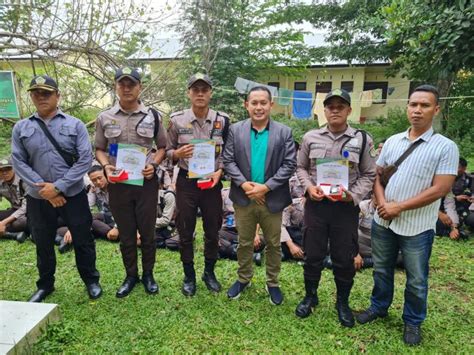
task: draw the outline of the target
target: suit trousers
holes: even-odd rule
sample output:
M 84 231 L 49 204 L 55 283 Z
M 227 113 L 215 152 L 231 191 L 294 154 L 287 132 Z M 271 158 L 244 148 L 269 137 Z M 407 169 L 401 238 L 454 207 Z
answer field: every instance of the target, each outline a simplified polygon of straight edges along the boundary
M 98 282 L 100 276 L 96 266 L 96 255 L 95 242 L 91 232 L 92 217 L 89 209 L 87 196 L 84 190 L 77 195 L 70 197 L 66 197 L 66 203 L 63 207 L 54 208 L 47 200 L 41 199 L 37 199 L 27 195 L 27 214 L 31 231 L 35 238 L 36 245 L 37 265 L 39 272 L 39 279 L 36 287 L 44 289 L 51 289 L 54 285 L 55 278 L 56 260 L 54 246 L 58 217 L 62 218 L 71 232 L 74 243 L 74 247 L 76 263 L 80 276 L 86 285 L 91 283 Z
M 240 282 L 245 283 L 249 282 L 253 276 L 253 260 L 254 244 L 253 246 L 257 223 L 262 229 L 266 245 L 265 250 L 267 285 L 270 287 L 276 287 L 279 283 L 278 278 L 281 267 L 281 244 L 280 242 L 281 234 L 282 212 L 271 213 L 265 205 L 259 205 L 252 201 L 248 206 L 241 206 L 234 204 L 236 223 L 239 236 L 239 243 L 237 251 L 237 257 L 239 266 L 238 271 L 238 277 Z
M 196 179 L 189 179 L 181 174 L 177 177 L 176 192 L 177 212 L 176 223 L 180 238 L 180 246 L 181 260 L 184 264 L 193 262 L 194 257 L 193 240 L 196 223 L 197 208 L 200 208 L 202 216 L 204 235 L 204 255 L 206 260 L 213 261 L 218 259 L 218 233 L 221 227 L 222 219 L 222 197 L 221 195 L 222 183 L 220 182 L 210 189 L 202 190 L 198 188 Z
M 323 267 L 323 261 L 328 252 L 328 241 L 329 243 L 329 250 L 333 266 L 334 278 L 343 282 L 352 282 L 355 275 L 355 271 L 353 259 L 358 252 L 358 224 L 359 208 L 351 202 L 332 202 L 326 199 L 319 201 L 315 201 L 307 199 L 305 205 L 304 220 L 303 243 L 303 247 L 305 254 L 304 277 L 309 280 L 315 281 L 319 281 Z
M 155 175 L 151 180 L 144 179 L 143 186 L 132 185 L 117 183 L 108 185 L 110 208 L 120 234 L 120 246 L 123 262 L 127 276 L 138 277 L 137 252 L 137 230 L 141 237 L 142 268 L 144 273 L 152 272 L 154 267 L 156 255 L 156 245 L 154 240 L 155 234 L 155 224 L 157 211 L 158 191 L 158 181 Z

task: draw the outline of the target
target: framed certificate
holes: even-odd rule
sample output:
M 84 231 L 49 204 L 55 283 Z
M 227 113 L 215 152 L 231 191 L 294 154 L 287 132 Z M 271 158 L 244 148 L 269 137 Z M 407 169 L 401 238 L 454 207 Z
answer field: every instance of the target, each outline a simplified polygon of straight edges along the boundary
M 133 185 L 143 186 L 144 180 L 143 176 L 142 171 L 145 167 L 146 163 L 146 157 L 147 149 L 143 147 L 137 145 L 131 144 L 120 144 L 120 142 L 117 146 L 117 150 L 116 169 L 122 169 L 126 171 L 128 175 L 128 179 L 120 182 L 121 183 Z

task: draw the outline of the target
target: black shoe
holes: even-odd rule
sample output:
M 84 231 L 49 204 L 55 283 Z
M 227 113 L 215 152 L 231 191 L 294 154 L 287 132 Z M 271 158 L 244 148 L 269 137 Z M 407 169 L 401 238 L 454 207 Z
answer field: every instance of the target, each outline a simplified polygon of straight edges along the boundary
M 236 299 L 240 297 L 241 293 L 248 287 L 249 287 L 251 283 L 250 282 L 244 283 L 239 282 L 241 281 L 236 281 L 229 289 L 227 292 L 227 294 L 228 298 L 232 299 Z
M 63 237 L 57 234 L 56 234 L 54 242 L 55 245 L 59 246 L 61 243 L 63 239 Z
M 128 296 L 135 286 L 138 281 L 139 283 L 139 277 L 127 276 L 122 284 L 116 293 L 116 297 L 118 298 L 122 298 Z
M 182 289 L 181 290 L 184 296 L 189 297 L 191 297 L 195 295 L 196 291 L 196 282 L 195 278 L 188 278 L 186 275 L 183 281 Z
M 318 305 L 319 301 L 317 295 L 310 296 L 308 295 L 303 298 L 303 299 L 298 305 L 295 311 L 295 315 L 301 318 L 305 318 L 309 316 L 312 312 L 314 307 Z
M 271 304 L 276 305 L 281 305 L 283 301 L 284 298 L 280 288 L 278 286 L 274 287 L 269 287 L 267 284 L 266 289 L 266 290 L 269 295 L 269 299 Z
M 352 311 L 349 306 L 348 302 L 346 302 L 338 300 L 336 303 L 336 307 L 338 314 L 338 318 L 341 325 L 351 328 L 355 325 L 355 320 Z
M 204 271 L 203 275 L 202 276 L 202 280 L 206 285 L 209 291 L 217 293 L 221 291 L 221 285 L 218 281 L 216 277 L 214 272 L 212 272 Z
M 356 319 L 358 323 L 363 324 L 371 322 L 377 319 L 378 318 L 383 318 L 387 316 L 389 314 L 385 313 L 377 313 L 373 311 L 370 308 L 356 315 Z
M 149 294 L 156 294 L 159 292 L 159 288 L 158 285 L 154 279 L 153 275 L 152 273 L 146 274 L 144 273 L 142 277 L 142 282 L 144 286 L 145 291 Z
M 19 243 L 24 243 L 29 237 L 29 233 L 25 231 L 24 231 L 17 233 L 16 241 Z
M 17 240 L 18 234 L 20 233 L 10 232 L 6 232 L 3 234 L 3 238 L 13 240 Z
M 58 250 L 61 254 L 63 254 L 72 250 L 73 248 L 73 244 L 71 243 L 65 243 L 63 238 L 59 245 Z
M 28 302 L 33 302 L 37 303 L 41 302 L 49 295 L 54 291 L 54 287 L 50 289 L 39 289 L 29 298 Z
M 100 282 L 95 282 L 88 285 L 86 285 L 87 291 L 90 299 L 98 299 L 102 294 L 102 289 L 100 284 L 98 283 Z
M 407 324 L 405 324 L 404 329 L 403 340 L 406 344 L 411 346 L 420 344 L 422 339 L 421 332 L 421 327 L 419 326 L 414 326 Z

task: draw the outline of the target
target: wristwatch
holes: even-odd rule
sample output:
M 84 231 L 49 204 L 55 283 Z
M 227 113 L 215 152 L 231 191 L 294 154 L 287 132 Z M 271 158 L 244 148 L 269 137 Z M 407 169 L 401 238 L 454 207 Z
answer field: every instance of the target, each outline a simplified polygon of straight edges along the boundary
M 55 186 L 54 189 L 57 194 L 62 194 L 62 191 L 60 190 Z

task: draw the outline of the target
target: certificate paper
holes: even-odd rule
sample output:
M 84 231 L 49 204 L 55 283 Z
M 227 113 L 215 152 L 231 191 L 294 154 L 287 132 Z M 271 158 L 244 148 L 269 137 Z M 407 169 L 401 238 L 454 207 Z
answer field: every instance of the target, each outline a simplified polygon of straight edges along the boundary
M 317 177 L 318 186 L 321 186 L 321 184 L 327 184 L 327 189 L 328 191 L 324 191 L 326 186 L 322 186 L 324 193 L 328 194 L 330 185 L 342 185 L 347 191 L 349 183 L 349 174 L 348 159 L 317 159 L 316 163 Z
M 193 152 L 193 156 L 190 158 L 188 166 L 188 178 L 203 178 L 208 176 L 215 171 L 215 146 L 216 144 L 214 140 L 202 140 L 194 139 L 190 141 L 194 146 Z
M 116 164 L 116 169 L 124 169 L 128 174 L 128 179 L 120 183 L 142 186 L 144 182 L 144 178 L 142 172 L 145 166 L 146 162 L 146 148 L 137 145 L 131 144 L 117 144 L 118 148 Z

